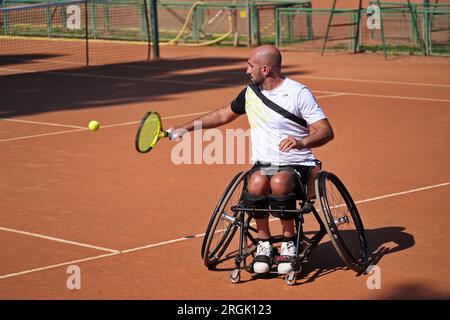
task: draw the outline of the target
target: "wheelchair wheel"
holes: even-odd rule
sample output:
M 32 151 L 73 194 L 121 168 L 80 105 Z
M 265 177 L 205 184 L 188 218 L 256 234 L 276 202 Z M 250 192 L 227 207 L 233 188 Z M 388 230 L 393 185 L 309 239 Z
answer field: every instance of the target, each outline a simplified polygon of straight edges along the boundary
M 366 266 L 368 257 L 367 250 L 367 242 L 364 227 L 356 206 L 349 192 L 339 178 L 331 172 L 320 171 L 315 181 L 315 188 L 321 212 L 326 222 L 325 226 L 333 244 L 339 255 L 346 265 L 357 272 L 361 272 Z
M 202 246 L 202 256 L 205 265 L 209 268 L 215 266 L 226 251 L 238 228 L 236 223 L 239 213 L 232 212 L 231 207 L 239 203 L 242 192 L 244 188 L 246 172 L 239 172 L 229 184 L 216 206 L 211 218 L 205 234 Z

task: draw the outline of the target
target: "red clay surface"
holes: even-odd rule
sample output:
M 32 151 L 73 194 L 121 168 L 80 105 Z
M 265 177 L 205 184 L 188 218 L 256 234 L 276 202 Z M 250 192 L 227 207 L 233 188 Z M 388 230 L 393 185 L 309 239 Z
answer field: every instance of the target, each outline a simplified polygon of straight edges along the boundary
M 231 178 L 250 165 L 173 165 L 170 155 L 175 142 L 163 141 L 149 155 L 138 154 L 134 148 L 134 137 L 138 121 L 147 110 L 158 110 L 163 117 L 180 116 L 163 121 L 165 128 L 195 118 L 192 113 L 204 112 L 228 104 L 246 83 L 245 68 L 249 48 L 175 48 L 163 47 L 161 61 L 148 64 L 129 64 L 100 66 L 89 69 L 67 69 L 59 73 L 6 74 L 0 78 L 0 116 L 16 121 L 0 121 L 0 239 L 0 299 L 367 299 L 450 298 L 449 253 L 449 219 L 450 173 L 449 168 L 450 60 L 442 58 L 400 57 L 387 61 L 380 55 L 320 54 L 283 51 L 286 75 L 311 87 L 331 122 L 336 134 L 335 140 L 314 152 L 324 163 L 324 169 L 334 172 L 342 179 L 356 200 L 368 200 L 358 206 L 367 231 L 371 254 L 385 248 L 385 253 L 377 264 L 381 270 L 381 290 L 369 290 L 366 285 L 367 275 L 356 277 L 354 272 L 344 269 L 327 236 L 314 253 L 295 286 L 288 287 L 282 278 L 252 279 L 249 273 L 242 272 L 242 284 L 234 285 L 228 281 L 228 271 L 208 271 L 201 261 L 200 249 L 206 227 L 216 202 Z M 68 290 L 66 268 L 73 263 L 81 268 L 81 290 Z M 86 127 L 90 119 L 97 119 L 103 128 L 94 133 L 76 127 Z M 222 128 L 248 128 L 246 117 Z M 306 228 L 315 228 L 308 216 Z M 277 231 L 278 221 L 271 223 Z

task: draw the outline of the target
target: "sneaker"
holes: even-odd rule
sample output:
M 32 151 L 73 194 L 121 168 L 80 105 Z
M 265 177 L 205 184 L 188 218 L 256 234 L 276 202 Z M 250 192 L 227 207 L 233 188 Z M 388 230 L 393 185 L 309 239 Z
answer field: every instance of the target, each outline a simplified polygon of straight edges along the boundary
M 286 274 L 292 271 L 292 265 L 291 263 L 296 256 L 297 255 L 297 251 L 295 245 L 293 241 L 288 241 L 290 242 L 282 242 L 280 255 L 277 260 L 278 260 L 278 273 L 281 274 Z
M 266 273 L 270 271 L 271 266 L 273 262 L 273 248 L 269 241 L 259 241 L 257 249 L 256 255 L 253 260 L 253 270 L 257 273 Z

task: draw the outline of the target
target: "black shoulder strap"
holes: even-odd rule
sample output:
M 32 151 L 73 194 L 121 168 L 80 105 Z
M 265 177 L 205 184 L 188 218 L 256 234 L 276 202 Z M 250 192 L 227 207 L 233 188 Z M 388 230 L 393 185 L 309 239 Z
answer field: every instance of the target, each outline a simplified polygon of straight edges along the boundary
M 301 126 L 306 127 L 308 126 L 306 120 L 292 113 L 278 105 L 272 101 L 262 94 L 262 93 L 258 87 L 252 84 L 248 85 L 258 97 L 262 100 L 265 105 L 274 111 L 288 119 L 300 125 Z

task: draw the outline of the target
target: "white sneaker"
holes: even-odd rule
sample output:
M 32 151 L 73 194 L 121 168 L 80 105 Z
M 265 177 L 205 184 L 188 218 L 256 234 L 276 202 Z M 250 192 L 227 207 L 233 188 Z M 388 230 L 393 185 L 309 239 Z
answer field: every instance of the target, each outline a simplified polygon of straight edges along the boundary
M 257 273 L 266 273 L 270 271 L 271 266 L 273 263 L 273 248 L 269 241 L 259 241 L 255 258 L 253 260 L 253 270 Z
M 295 245 L 293 241 L 288 241 L 290 242 L 282 242 L 280 255 L 278 259 L 279 263 L 278 264 L 278 273 L 281 274 L 286 274 L 292 271 L 292 265 L 291 263 L 296 256 L 297 255 L 297 251 Z

